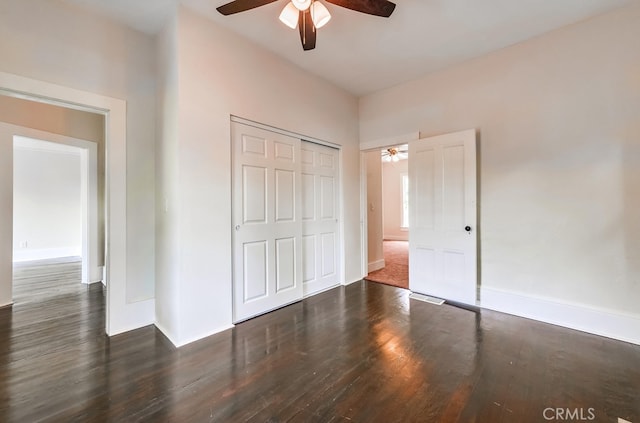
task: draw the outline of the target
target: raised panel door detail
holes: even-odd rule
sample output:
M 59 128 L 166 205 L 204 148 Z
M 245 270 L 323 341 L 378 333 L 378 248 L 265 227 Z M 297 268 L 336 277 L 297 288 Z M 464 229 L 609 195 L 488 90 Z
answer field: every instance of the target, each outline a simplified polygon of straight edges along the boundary
M 275 172 L 275 187 L 276 203 L 275 218 L 276 222 L 294 221 L 295 217 L 295 175 L 293 171 L 276 169 Z
M 296 259 L 296 251 L 295 238 L 276 239 L 276 291 L 278 292 L 295 287 L 296 282 L 295 279 L 296 271 L 295 267 Z
M 443 199 L 443 210 L 444 230 L 460 231 L 465 225 L 465 198 L 464 173 L 465 169 L 464 162 L 464 146 L 458 145 L 443 148 Z
M 243 223 L 266 223 L 267 219 L 266 198 L 267 169 L 263 167 L 249 166 L 243 166 L 242 170 L 243 198 Z
M 315 180 L 315 176 L 311 174 L 307 174 L 303 173 L 301 178 L 302 180 L 302 219 L 307 221 L 315 219 L 316 215 L 316 197 Z
M 415 258 L 410 259 L 410 265 L 414 267 L 416 278 L 422 279 L 426 282 L 432 282 L 435 280 L 436 268 L 436 253 L 433 249 L 425 248 L 417 248 L 416 251 Z
M 321 176 L 320 179 L 321 210 L 321 219 L 334 219 L 336 210 L 335 197 L 335 180 L 333 177 Z
M 338 218 L 340 209 L 338 196 L 339 184 L 339 151 L 333 148 L 303 141 L 302 148 L 303 162 L 302 166 L 303 202 L 304 208 L 302 221 L 303 225 L 303 291 L 305 295 L 313 294 L 335 286 L 339 283 L 340 265 L 337 254 L 340 239 Z
M 293 162 L 295 158 L 294 155 L 294 147 L 293 145 L 280 142 L 274 142 L 275 150 L 275 158 L 280 160 L 284 160 L 288 161 Z
M 307 236 L 303 236 L 302 241 L 302 252 L 303 256 L 302 260 L 303 266 L 303 281 L 306 282 L 316 279 L 316 235 L 309 235 Z
M 448 251 L 443 251 L 444 270 L 443 279 L 450 283 L 457 285 L 461 285 L 464 283 L 465 273 L 465 257 L 464 252 L 458 251 Z
M 415 222 L 410 222 L 411 227 L 430 229 L 435 228 L 435 212 L 434 207 L 435 185 L 435 154 L 434 150 L 424 150 L 416 153 L 411 159 L 416 160 L 416 179 L 410 182 L 410 187 L 414 186 L 414 195 L 410 197 L 410 201 L 414 201 L 416 206 L 416 212 L 414 216 Z
M 267 246 L 267 241 L 258 241 L 243 244 L 243 267 L 244 279 L 243 283 L 244 289 L 244 301 L 247 302 L 266 296 L 268 291 Z
M 242 135 L 242 153 L 246 154 L 259 156 L 266 157 L 266 139 L 252 136 L 244 134 L 246 135 Z
M 301 160 L 303 165 L 312 166 L 314 165 L 314 152 L 310 150 L 306 149 L 302 149 L 301 152 L 302 159 Z
M 334 156 L 332 155 L 320 153 L 319 158 L 320 156 L 320 167 L 328 169 L 335 169 Z
M 476 170 L 476 130 L 467 130 L 413 141 L 409 141 L 409 180 L 412 197 L 409 203 L 410 220 L 409 255 L 409 286 L 412 291 L 466 304 L 474 305 L 477 301 L 477 218 L 476 197 L 477 193 Z M 472 228 L 468 232 L 466 226 Z
M 302 299 L 304 294 L 302 279 L 302 239 L 303 231 L 301 215 L 302 206 L 301 199 L 301 139 L 287 135 L 231 120 L 232 151 L 232 218 L 233 322 L 239 322 Z
M 322 267 L 321 273 L 322 277 L 330 276 L 334 274 L 336 270 L 335 256 L 336 252 L 335 239 L 335 233 L 325 233 L 321 235 Z

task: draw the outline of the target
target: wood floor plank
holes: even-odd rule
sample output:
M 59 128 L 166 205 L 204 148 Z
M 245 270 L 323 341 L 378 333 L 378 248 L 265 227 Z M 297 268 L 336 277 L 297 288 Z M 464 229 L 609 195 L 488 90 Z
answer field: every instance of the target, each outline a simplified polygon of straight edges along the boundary
M 554 326 L 489 311 L 474 312 L 446 305 L 437 306 L 409 299 L 407 290 L 363 281 L 329 291 L 238 325 L 234 328 L 176 350 L 153 325 L 110 338 L 104 334 L 104 292 L 101 284 L 79 285 L 79 262 L 64 263 L 23 265 L 17 273 L 15 306 L 0 310 L 0 422 L 66 421 L 286 422 L 541 422 L 546 407 L 594 410 L 596 421 L 640 421 L 640 347 Z

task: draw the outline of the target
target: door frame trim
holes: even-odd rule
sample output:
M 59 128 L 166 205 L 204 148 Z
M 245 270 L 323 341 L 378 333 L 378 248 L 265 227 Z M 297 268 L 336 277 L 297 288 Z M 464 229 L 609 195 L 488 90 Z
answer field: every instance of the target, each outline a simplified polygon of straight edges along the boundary
M 368 235 L 367 190 L 367 181 L 366 154 L 372 151 L 385 149 L 420 139 L 420 131 L 414 131 L 406 134 L 368 141 L 360 143 L 360 215 L 361 237 L 361 278 L 368 276 Z
M 155 323 L 155 298 L 132 302 L 127 301 L 127 137 L 127 104 L 125 100 L 115 98 L 56 84 L 4 72 L 0 72 L 0 94 L 9 96 L 103 115 L 105 119 L 105 265 L 106 290 L 105 331 L 110 336 Z
M 230 115 L 230 121 L 233 122 L 243 124 L 264 130 L 299 139 L 302 141 L 308 141 L 317 144 L 341 150 L 341 146 L 337 144 L 291 131 L 262 123 L 243 118 L 235 115 Z

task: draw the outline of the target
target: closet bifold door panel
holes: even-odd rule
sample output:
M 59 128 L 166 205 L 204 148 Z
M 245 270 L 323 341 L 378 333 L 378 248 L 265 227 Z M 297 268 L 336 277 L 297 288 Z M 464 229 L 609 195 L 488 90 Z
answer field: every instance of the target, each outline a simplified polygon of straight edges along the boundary
M 340 236 L 338 215 L 339 211 L 338 197 L 339 193 L 339 150 L 303 140 L 301 150 L 302 174 L 301 178 L 302 188 L 302 245 L 303 289 L 305 297 L 335 286 L 339 283 L 339 255 Z
M 232 159 L 233 165 L 232 186 L 233 280 L 234 322 L 239 322 L 299 300 L 303 297 L 302 257 L 301 178 L 301 143 L 300 139 L 232 121 Z

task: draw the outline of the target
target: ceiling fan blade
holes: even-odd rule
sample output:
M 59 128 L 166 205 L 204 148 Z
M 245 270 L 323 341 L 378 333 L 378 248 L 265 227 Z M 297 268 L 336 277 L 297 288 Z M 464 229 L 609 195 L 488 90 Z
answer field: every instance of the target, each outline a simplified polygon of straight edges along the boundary
M 316 45 L 316 34 L 317 32 L 312 19 L 311 14 L 308 9 L 305 11 L 300 11 L 298 24 L 302 46 L 305 51 L 314 49 Z
M 387 0 L 325 0 L 328 2 L 343 7 L 360 12 L 377 16 L 388 17 L 392 14 L 396 6 L 395 4 Z
M 221 6 L 217 8 L 217 11 L 224 15 L 229 15 L 245 11 L 275 2 L 276 0 L 235 0 Z

